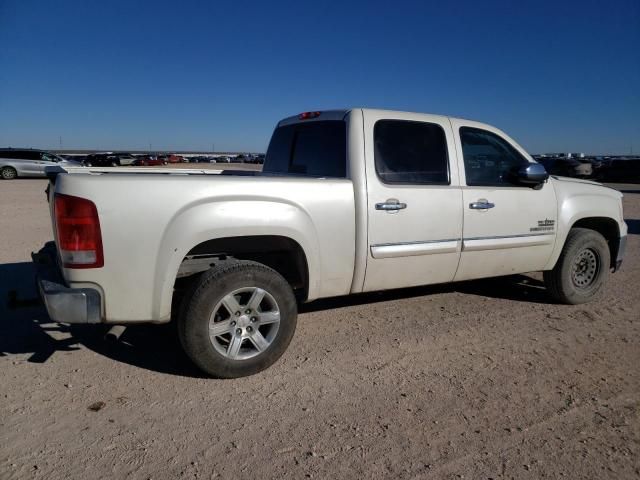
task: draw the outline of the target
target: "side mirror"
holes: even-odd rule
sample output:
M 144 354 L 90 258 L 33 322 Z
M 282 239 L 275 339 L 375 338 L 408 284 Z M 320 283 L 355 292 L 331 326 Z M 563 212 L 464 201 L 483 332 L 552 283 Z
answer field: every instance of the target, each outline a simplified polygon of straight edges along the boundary
M 536 163 L 530 163 L 522 166 L 517 171 L 516 175 L 517 181 L 521 184 L 531 186 L 536 186 L 545 182 L 550 177 L 543 165 Z

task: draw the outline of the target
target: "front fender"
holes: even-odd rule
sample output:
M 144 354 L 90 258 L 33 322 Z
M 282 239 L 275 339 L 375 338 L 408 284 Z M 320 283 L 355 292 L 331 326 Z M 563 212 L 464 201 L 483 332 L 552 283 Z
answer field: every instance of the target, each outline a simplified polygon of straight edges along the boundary
M 214 201 L 188 205 L 176 213 L 169 223 L 162 237 L 156 263 L 154 278 L 154 317 L 161 321 L 168 321 L 170 317 L 174 283 L 181 263 L 189 251 L 200 243 L 219 238 L 261 235 L 274 235 L 287 237 L 297 242 L 304 251 L 307 261 L 309 273 L 309 298 L 314 298 L 318 289 L 319 249 L 317 232 L 309 213 L 299 205 L 282 200 L 267 199 L 258 197 L 252 198 L 244 196 L 240 198 L 218 198 Z
M 544 270 L 553 269 L 561 253 L 570 230 L 579 220 L 598 217 L 603 218 L 609 218 L 617 222 L 620 233 L 625 225 L 621 217 L 620 206 L 620 194 L 613 195 L 607 187 L 596 186 L 586 192 L 562 192 L 558 195 L 559 205 L 557 235 L 554 250 Z

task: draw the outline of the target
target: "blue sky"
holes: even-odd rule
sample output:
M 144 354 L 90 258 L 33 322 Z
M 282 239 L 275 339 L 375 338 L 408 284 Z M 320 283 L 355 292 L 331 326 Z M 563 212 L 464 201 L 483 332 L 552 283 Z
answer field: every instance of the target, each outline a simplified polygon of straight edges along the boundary
M 0 146 L 58 147 L 60 136 L 65 148 L 162 149 L 207 149 L 264 151 L 277 119 L 307 110 L 363 106 L 445 114 L 488 122 L 505 130 L 531 152 L 562 151 L 609 153 L 640 153 L 640 4 L 637 0 L 504 2 L 440 1 L 281 2 L 203 1 L 74 1 L 0 0 Z

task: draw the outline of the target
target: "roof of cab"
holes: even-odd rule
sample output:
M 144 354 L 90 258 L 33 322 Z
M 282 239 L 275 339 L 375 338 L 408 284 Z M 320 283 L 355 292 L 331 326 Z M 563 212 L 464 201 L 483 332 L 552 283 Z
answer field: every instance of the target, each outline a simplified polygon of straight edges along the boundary
M 308 122 L 328 120 L 343 120 L 352 110 L 361 110 L 364 114 L 368 113 L 387 114 L 391 117 L 395 117 L 405 115 L 409 116 L 426 115 L 444 121 L 448 119 L 471 123 L 481 126 L 488 125 L 472 120 L 453 117 L 445 115 L 433 114 L 425 112 L 413 112 L 397 110 L 366 108 L 357 108 L 311 111 L 308 113 L 319 113 L 319 115 L 309 118 L 301 118 L 302 113 L 282 119 L 277 126 L 282 126 L 302 122 Z

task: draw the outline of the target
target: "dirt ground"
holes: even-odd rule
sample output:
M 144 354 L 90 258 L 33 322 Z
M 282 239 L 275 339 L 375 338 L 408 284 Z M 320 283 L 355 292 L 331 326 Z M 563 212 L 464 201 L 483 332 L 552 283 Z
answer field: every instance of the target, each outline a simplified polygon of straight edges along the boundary
M 171 325 L 128 327 L 120 343 L 105 342 L 103 327 L 66 326 L 50 323 L 42 307 L 25 300 L 15 311 L 5 306 L 8 290 L 17 290 L 22 301 L 35 296 L 29 253 L 52 238 L 42 180 L 0 181 L 0 479 L 89 479 L 276 478 L 420 478 L 515 479 L 562 478 L 640 478 L 640 186 L 617 186 L 625 192 L 625 214 L 630 230 L 627 255 L 621 272 L 614 274 L 601 300 L 580 307 L 551 304 L 537 274 L 328 300 L 304 306 L 293 343 L 277 365 L 254 377 L 223 381 L 203 378 L 181 353 Z

